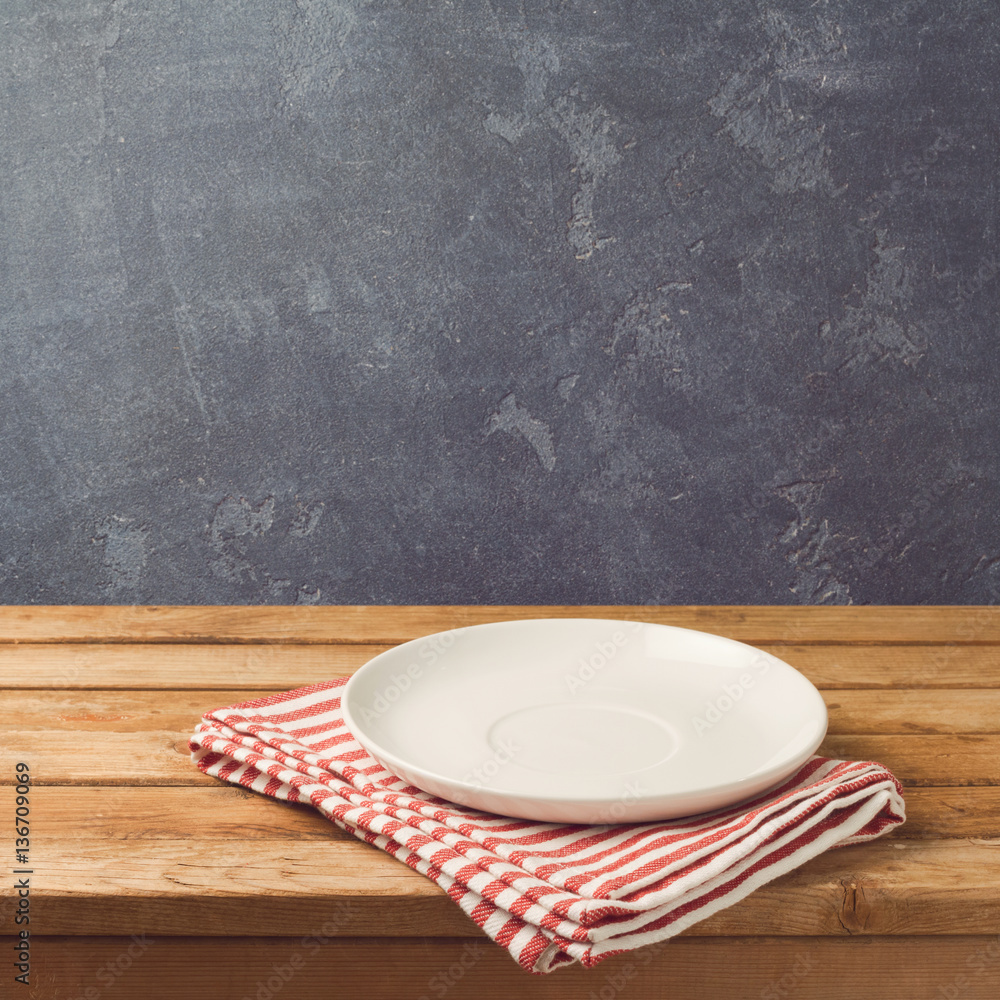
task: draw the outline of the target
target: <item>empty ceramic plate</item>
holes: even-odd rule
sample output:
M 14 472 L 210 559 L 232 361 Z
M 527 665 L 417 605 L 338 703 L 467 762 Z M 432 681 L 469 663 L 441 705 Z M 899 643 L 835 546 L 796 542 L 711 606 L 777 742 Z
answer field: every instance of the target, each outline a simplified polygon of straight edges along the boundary
M 707 633 L 663 625 L 596 619 L 537 619 L 481 625 L 440 633 L 402 644 L 379 655 L 358 670 L 344 687 L 343 708 L 348 727 L 367 750 L 390 771 L 431 794 L 489 812 L 544 821 L 584 823 L 618 823 L 672 818 L 719 808 L 752 796 L 790 775 L 815 753 L 826 733 L 827 709 L 817 689 L 793 667 L 754 647 Z

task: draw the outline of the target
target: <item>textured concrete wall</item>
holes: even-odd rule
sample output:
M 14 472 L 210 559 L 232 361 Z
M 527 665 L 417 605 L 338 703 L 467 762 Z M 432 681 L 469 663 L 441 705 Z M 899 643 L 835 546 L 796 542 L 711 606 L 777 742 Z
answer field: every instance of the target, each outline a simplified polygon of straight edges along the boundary
M 994 0 L 848 0 L 492 3 L 287 0 L 3 0 L 0 42 L 0 601 L 8 603 L 279 603 L 514 602 L 989 603 L 1000 593 L 998 473 L 997 193 L 1000 12 Z

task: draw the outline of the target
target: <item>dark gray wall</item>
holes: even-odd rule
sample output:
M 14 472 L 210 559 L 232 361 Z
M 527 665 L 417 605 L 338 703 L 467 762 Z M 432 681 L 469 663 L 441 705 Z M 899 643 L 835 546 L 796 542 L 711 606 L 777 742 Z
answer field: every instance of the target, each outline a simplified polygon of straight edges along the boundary
M 993 603 L 1000 592 L 998 504 L 997 170 L 1000 13 L 994 0 L 857 0 L 481 3 L 328 2 L 324 0 L 2 0 L 0 331 L 0 601 L 7 603 L 375 603 L 422 602 Z

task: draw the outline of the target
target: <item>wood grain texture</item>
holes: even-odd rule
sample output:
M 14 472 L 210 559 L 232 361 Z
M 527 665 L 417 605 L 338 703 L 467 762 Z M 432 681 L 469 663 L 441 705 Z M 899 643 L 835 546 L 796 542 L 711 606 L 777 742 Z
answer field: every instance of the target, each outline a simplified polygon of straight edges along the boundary
M 1000 690 L 990 689 L 895 690 L 889 698 L 882 692 L 867 690 L 838 690 L 824 692 L 829 718 L 829 731 L 832 735 L 869 734 L 895 735 L 1000 734 Z
M 764 644 L 763 648 L 796 667 L 815 685 L 822 690 L 862 688 L 876 690 L 952 688 L 1000 688 L 1000 648 L 988 645 L 934 644 L 900 644 L 896 645 L 862 644 L 840 645 L 835 644 L 787 645 Z
M 708 631 L 751 643 L 846 643 L 859 642 L 1000 643 L 1000 607 L 915 606 L 911 607 L 771 606 L 310 606 L 306 607 L 116 606 L 7 606 L 0 609 L 0 642 L 186 642 L 219 643 L 264 642 L 393 644 L 452 628 L 488 622 L 535 618 L 606 618 L 654 622 Z
M 267 934 L 278 924 L 289 934 L 301 934 L 338 904 L 351 908 L 350 934 L 437 935 L 479 933 L 439 886 L 382 852 L 335 837 L 328 840 L 246 840 L 246 847 L 188 838 L 177 839 L 39 841 L 32 849 L 32 864 L 39 872 L 32 889 L 32 926 L 38 934 L 130 933 L 139 928 L 153 933 L 178 934 L 197 925 L 208 935 Z M 754 892 L 750 897 L 693 926 L 694 935 L 795 935 L 1000 933 L 1000 841 L 884 839 L 826 852 Z M 11 931 L 9 916 L 0 930 Z
M 817 751 L 820 755 L 849 760 L 874 760 L 889 768 L 904 785 L 928 786 L 933 785 L 987 785 L 1000 783 L 1000 737 L 993 735 L 963 734 L 951 735 L 829 735 Z
M 0 644 L 0 687 L 78 690 L 111 688 L 152 690 L 227 689 L 240 686 L 277 692 L 349 674 L 389 647 L 360 644 L 312 644 L 96 643 L 46 643 Z
M 35 950 L 36 994 L 76 1000 L 104 962 L 116 960 L 134 932 L 159 936 L 116 987 L 118 995 L 177 996 L 210 986 L 215 995 L 241 998 L 324 924 L 330 938 L 284 996 L 327 996 L 334 965 L 343 991 L 360 956 L 388 971 L 363 995 L 438 996 L 430 982 L 477 946 L 475 966 L 447 989 L 448 996 L 575 996 L 604 990 L 639 997 L 671 995 L 841 997 L 846 987 L 857 995 L 915 997 L 941 990 L 960 997 L 1000 996 L 1000 616 L 993 608 L 41 608 L 0 608 L 0 688 L 5 705 L 0 737 L 5 759 L 28 760 L 33 770 L 33 940 L 53 943 L 48 957 Z M 431 881 L 340 830 L 309 807 L 275 802 L 203 776 L 190 762 L 187 739 L 204 710 L 347 674 L 390 645 L 432 632 L 475 622 L 549 616 L 631 618 L 700 628 L 759 645 L 800 669 L 825 693 L 831 726 L 821 754 L 882 762 L 904 782 L 909 821 L 880 841 L 827 852 L 694 927 L 674 941 L 591 970 L 561 970 L 549 977 L 526 977 Z M 0 887 L 0 928 L 10 931 L 10 887 Z M 0 809 L 13 794 L 9 775 L 0 771 Z M 227 938 L 224 964 L 210 958 L 219 937 Z M 860 970 L 856 988 L 844 986 L 852 970 Z M 609 979 L 638 960 L 625 980 Z M 999 961 L 981 959 L 993 942 Z M 290 938 L 267 938 L 279 925 Z
M 38 643 L 0 643 L 0 688 L 186 690 L 230 689 L 239 686 L 278 692 L 339 676 L 347 676 L 390 645 L 315 643 L 311 644 L 265 643 L 217 644 L 193 643 Z M 906 644 L 902 645 L 844 644 L 781 645 L 764 643 L 761 647 L 796 667 L 821 690 L 872 689 L 1000 688 L 1000 648 L 991 645 Z
M 586 1000 L 616 997 L 685 1000 L 767 1000 L 843 1000 L 848 997 L 906 1000 L 947 997 L 965 1000 L 995 1000 L 1000 993 L 1000 942 L 992 936 L 866 938 L 859 940 L 814 937 L 680 938 L 610 959 L 589 970 L 575 965 L 539 977 L 522 972 L 503 951 L 483 938 L 327 938 L 320 923 L 311 937 L 237 937 L 229 940 L 221 960 L 215 941 L 198 936 L 93 937 L 40 936 L 34 939 L 32 1000 L 96 1000 L 105 996 L 142 997 L 146 1000 L 175 1000 L 179 997 L 202 996 L 219 1000 L 288 997 L 298 1000 L 328 1000 L 332 997 L 396 1000 L 448 997 L 452 1000 Z M 0 938 L 5 955 L 10 953 L 10 939 Z

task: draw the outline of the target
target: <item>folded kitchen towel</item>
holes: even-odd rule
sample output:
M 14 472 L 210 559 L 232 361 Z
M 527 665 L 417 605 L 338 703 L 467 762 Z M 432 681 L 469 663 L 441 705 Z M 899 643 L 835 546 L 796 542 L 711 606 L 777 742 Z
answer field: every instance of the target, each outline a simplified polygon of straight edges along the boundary
M 813 757 L 792 777 L 758 797 L 726 809 L 670 821 L 594 826 L 534 822 L 486 813 L 445 801 L 405 783 L 372 758 L 345 726 L 339 702 L 343 678 L 208 712 L 189 741 L 194 763 L 207 774 L 282 800 L 308 802 L 339 826 L 438 883 L 477 925 L 527 970 L 540 974 L 576 960 L 589 967 L 611 956 L 672 937 L 829 848 L 873 839 L 906 819 L 899 781 L 881 764 Z

